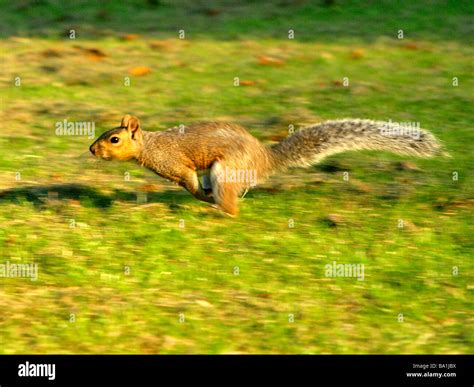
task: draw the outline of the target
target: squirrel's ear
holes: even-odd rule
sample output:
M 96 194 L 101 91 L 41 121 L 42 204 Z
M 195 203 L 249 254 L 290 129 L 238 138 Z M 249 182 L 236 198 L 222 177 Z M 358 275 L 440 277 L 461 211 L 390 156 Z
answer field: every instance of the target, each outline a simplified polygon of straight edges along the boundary
M 129 115 L 125 115 L 122 119 L 121 125 L 122 127 L 126 127 L 129 132 L 131 133 L 133 139 L 137 131 L 140 130 L 140 123 L 137 117 Z

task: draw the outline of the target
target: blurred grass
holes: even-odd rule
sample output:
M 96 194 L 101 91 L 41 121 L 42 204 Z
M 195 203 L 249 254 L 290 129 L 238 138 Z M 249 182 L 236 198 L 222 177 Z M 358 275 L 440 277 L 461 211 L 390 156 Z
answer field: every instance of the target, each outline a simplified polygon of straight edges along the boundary
M 2 262 L 39 264 L 39 280 L 0 278 L 0 353 L 472 353 L 473 162 L 472 101 L 472 22 L 468 2 L 416 3 L 375 2 L 363 7 L 353 2 L 340 2 L 331 8 L 303 1 L 263 6 L 256 2 L 230 3 L 182 2 L 182 6 L 165 3 L 155 7 L 139 2 L 105 2 L 99 7 L 80 1 L 66 7 L 55 1 L 2 2 L 1 44 L 2 130 L 0 137 L 0 243 Z M 301 126 L 326 119 L 353 117 L 418 122 L 440 138 L 453 157 L 428 160 L 411 159 L 371 152 L 341 154 L 309 170 L 295 170 L 273 179 L 248 194 L 241 204 L 241 215 L 235 219 L 225 217 L 178 188 L 131 163 L 104 163 L 88 157 L 88 137 L 55 136 L 56 121 L 94 121 L 98 132 L 114 127 L 126 112 L 139 116 L 145 130 L 160 130 L 172 125 L 209 120 L 227 120 L 243 124 L 265 143 L 286 134 L 288 125 Z M 325 278 L 324 265 L 335 260 L 339 263 L 365 263 L 365 281 L 348 278 Z M 152 72 L 139 78 L 128 74 L 136 66 L 147 66 Z M 72 25 L 78 25 L 78 38 L 72 41 L 61 36 Z M 277 66 L 259 65 L 261 56 L 279 59 Z M 251 82 L 250 86 L 233 87 L 234 76 Z M 285 39 L 287 28 L 295 28 L 296 40 Z M 147 203 L 136 203 L 139 192 L 146 192 Z M 189 31 L 185 40 L 177 39 L 177 29 Z M 405 40 L 396 39 L 398 29 L 405 29 Z M 350 87 L 341 87 L 342 77 L 349 77 Z M 21 76 L 21 87 L 12 86 L 16 76 Z M 459 86 L 452 87 L 452 77 L 459 77 Z M 125 87 L 123 80 L 131 76 L 131 87 Z M 350 181 L 343 181 L 343 171 L 349 171 Z M 403 229 L 397 228 L 399 219 L 406 221 Z M 452 275 L 453 266 L 460 268 L 457 277 Z M 341 222 L 328 221 L 334 213 Z M 460 180 L 451 179 L 455 170 Z
M 0 36 L 8 36 L 12 34 L 52 36 L 65 35 L 71 27 L 76 27 L 82 36 L 94 37 L 120 33 L 140 33 L 157 36 L 169 36 L 171 31 L 176 34 L 178 30 L 185 29 L 190 37 L 199 38 L 205 37 L 220 40 L 239 40 L 243 38 L 280 38 L 290 29 L 294 29 L 298 40 L 324 42 L 345 39 L 377 40 L 381 36 L 394 37 L 394 31 L 402 29 L 416 39 L 455 40 L 462 43 L 466 40 L 472 42 L 473 32 L 472 16 L 474 9 L 472 2 L 465 0 L 399 1 L 381 0 L 355 1 L 334 1 L 284 0 L 265 2 L 250 0 L 244 1 L 216 0 L 177 0 L 173 1 L 151 0 L 130 0 L 122 2 L 107 0 L 98 3 L 90 0 L 78 0 L 67 2 L 60 0 L 21 0 L 14 2 L 0 0 L 3 10 L 4 23 L 0 24 Z

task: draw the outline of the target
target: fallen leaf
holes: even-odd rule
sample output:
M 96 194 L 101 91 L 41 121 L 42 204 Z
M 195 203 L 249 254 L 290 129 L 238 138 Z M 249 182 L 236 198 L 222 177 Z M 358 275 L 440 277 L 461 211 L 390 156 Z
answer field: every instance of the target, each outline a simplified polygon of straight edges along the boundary
M 92 53 L 88 55 L 87 54 L 87 58 L 90 60 L 95 61 L 102 61 L 104 57 L 105 56 L 99 55 L 97 55 Z
M 140 191 L 147 192 L 154 192 L 159 191 L 160 187 L 159 185 L 155 184 L 144 184 L 140 187 Z
M 471 199 L 463 201 L 458 201 L 454 203 L 454 206 L 457 207 L 465 207 L 469 205 L 474 205 L 474 199 Z
M 352 50 L 351 55 L 352 58 L 355 59 L 359 59 L 363 57 L 364 55 L 364 50 L 359 48 L 357 49 Z
M 63 55 L 59 50 L 55 49 L 45 49 L 41 54 L 46 57 L 60 57 Z
M 238 83 L 242 86 L 251 86 L 256 84 L 256 82 L 255 81 L 247 80 L 242 80 Z
M 221 9 L 215 8 L 208 8 L 210 9 L 206 9 L 204 13 L 208 16 L 215 16 L 219 15 L 222 11 Z
M 81 50 L 85 55 L 86 53 L 87 58 L 94 61 L 99 61 L 103 60 L 106 56 L 106 54 L 102 51 L 98 49 L 94 48 L 87 48 L 80 46 L 76 46 L 73 47 L 79 50 Z
M 130 41 L 138 39 L 141 36 L 138 34 L 128 34 L 121 36 L 121 40 L 128 41 Z
M 266 56 L 259 56 L 258 58 L 258 62 L 260 65 L 269 66 L 282 66 L 285 62 L 282 60 L 277 58 Z
M 143 76 L 148 74 L 151 73 L 151 69 L 149 67 L 145 66 L 140 66 L 136 67 L 129 69 L 129 74 L 133 75 L 134 76 Z
M 370 185 L 366 183 L 353 179 L 351 181 L 351 186 L 357 191 L 363 193 L 368 193 L 372 192 L 372 189 Z
M 152 49 L 161 50 L 169 50 L 173 49 L 174 45 L 172 41 L 168 40 L 156 40 L 149 43 L 149 47 Z
M 407 49 L 414 50 L 418 50 L 420 49 L 420 45 L 414 42 L 410 42 L 408 43 L 407 43 L 403 46 Z

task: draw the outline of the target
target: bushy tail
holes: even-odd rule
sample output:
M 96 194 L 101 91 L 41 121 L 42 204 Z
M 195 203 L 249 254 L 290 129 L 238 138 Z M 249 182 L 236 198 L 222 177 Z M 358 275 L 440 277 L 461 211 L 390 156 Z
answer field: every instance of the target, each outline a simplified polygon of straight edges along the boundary
M 389 122 L 355 119 L 344 119 L 324 122 L 298 131 L 281 142 L 270 147 L 275 169 L 282 170 L 291 167 L 306 167 L 320 162 L 323 158 L 336 153 L 353 150 L 376 150 L 389 151 L 394 153 L 424 157 L 430 157 L 440 154 L 448 155 L 442 151 L 441 143 L 430 133 L 414 126 L 401 125 Z

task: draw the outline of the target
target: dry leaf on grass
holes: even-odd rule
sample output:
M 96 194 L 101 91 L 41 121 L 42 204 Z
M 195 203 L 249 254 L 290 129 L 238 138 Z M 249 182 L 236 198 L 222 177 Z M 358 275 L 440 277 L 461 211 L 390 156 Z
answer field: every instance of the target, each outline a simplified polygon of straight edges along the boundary
M 41 54 L 45 57 L 59 57 L 63 56 L 63 52 L 62 54 L 60 50 L 58 50 L 53 48 L 51 49 L 47 49 L 41 52 Z
M 149 184 L 144 184 L 140 187 L 140 191 L 147 192 L 154 192 L 159 191 L 162 187 L 162 186 L 155 184 L 147 183 Z
M 152 49 L 159 50 L 170 50 L 174 48 L 175 46 L 175 44 L 170 40 L 156 40 L 149 43 L 149 47 Z
M 149 67 L 145 66 L 140 66 L 136 67 L 129 69 L 129 74 L 133 75 L 134 76 L 143 76 L 148 74 L 151 73 L 151 69 Z
M 364 55 L 364 50 L 359 48 L 351 51 L 351 58 L 354 59 L 359 59 L 363 57 Z
M 411 50 L 418 50 L 420 49 L 420 45 L 417 43 L 413 42 L 409 42 L 404 45 L 404 48 Z
M 75 45 L 74 48 L 79 50 L 83 52 L 86 56 L 89 59 L 95 61 L 100 61 L 104 59 L 107 55 L 102 51 L 98 49 L 94 48 L 87 48 L 80 46 Z
M 140 38 L 140 35 L 138 34 L 127 34 L 122 36 L 121 35 L 121 40 L 128 41 L 136 40 L 136 39 Z
M 285 63 L 283 60 L 276 58 L 268 56 L 259 56 L 258 58 L 258 62 L 260 65 L 267 66 L 281 66 L 285 64 Z

